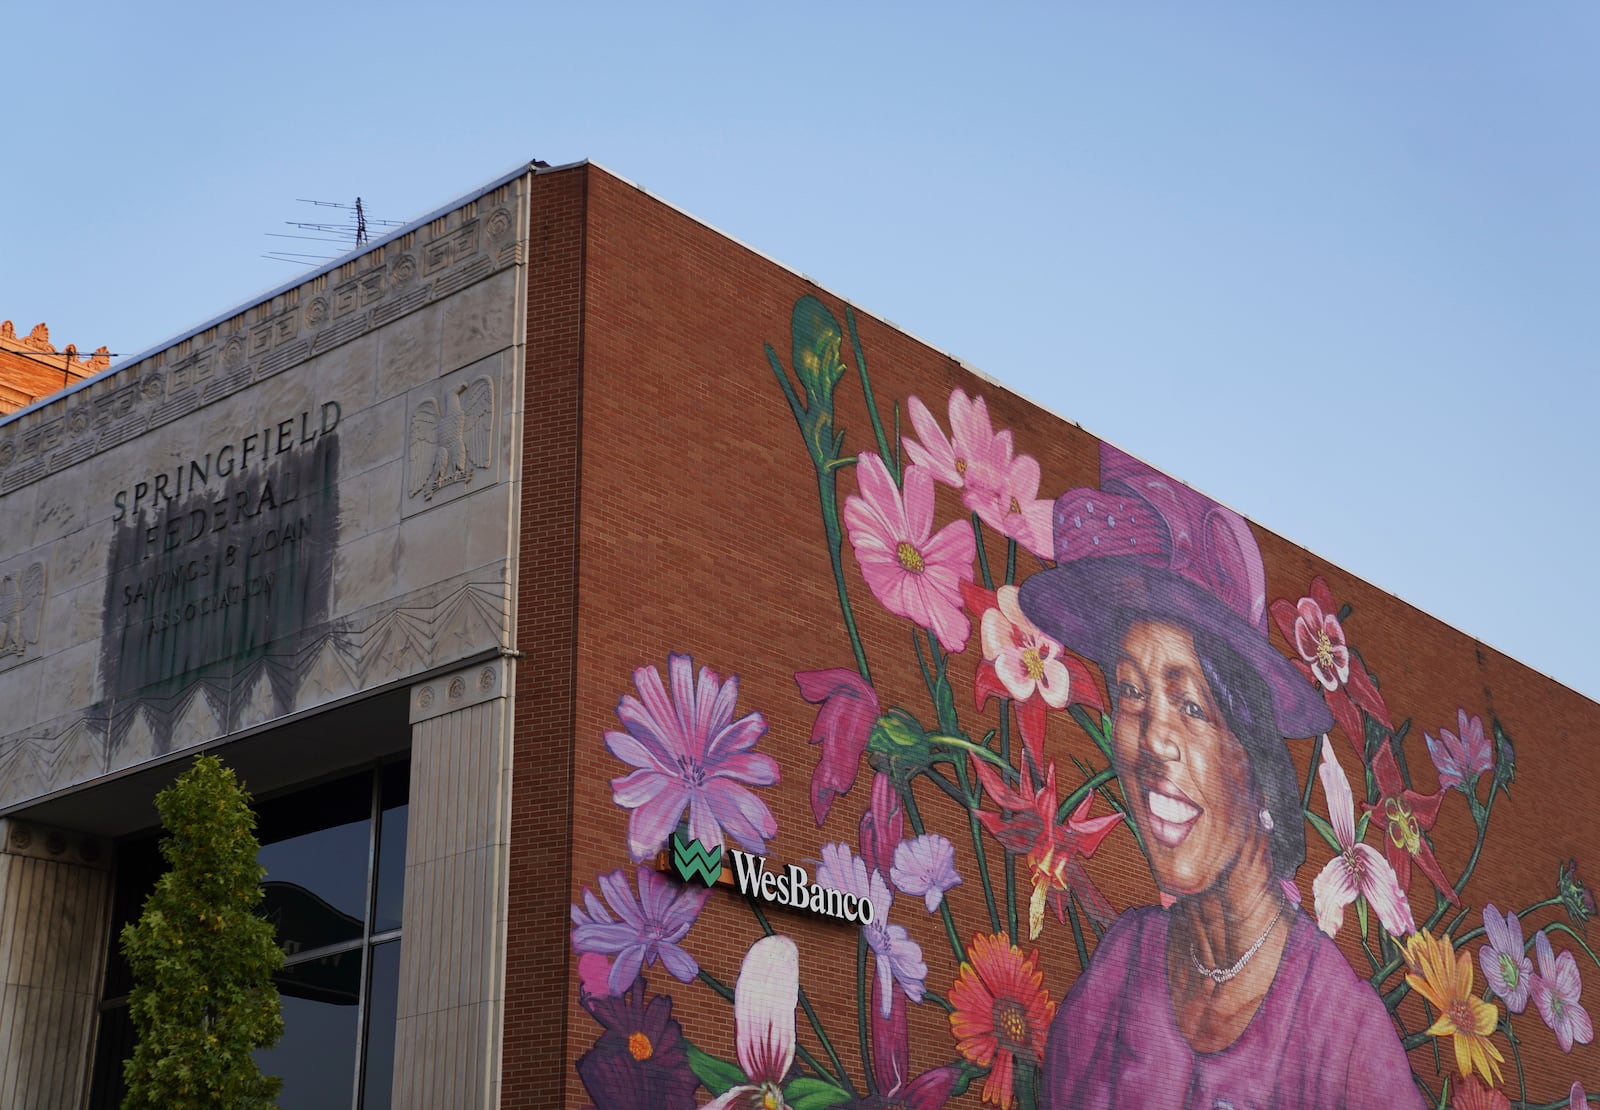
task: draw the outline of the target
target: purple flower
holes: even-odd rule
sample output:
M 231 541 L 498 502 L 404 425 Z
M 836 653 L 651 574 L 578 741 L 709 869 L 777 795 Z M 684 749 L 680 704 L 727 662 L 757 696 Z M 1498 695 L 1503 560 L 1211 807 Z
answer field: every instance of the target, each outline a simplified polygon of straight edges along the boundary
M 1531 994 L 1543 1020 L 1555 1033 L 1562 1050 L 1571 1053 L 1574 1043 L 1589 1044 L 1593 1037 L 1591 1020 L 1581 1001 L 1581 979 L 1573 954 L 1566 950 L 1555 956 L 1545 931 L 1541 930 L 1536 936 L 1535 945 L 1539 968 L 1538 974 L 1531 984 Z
M 793 676 L 803 699 L 820 707 L 811 732 L 810 743 L 822 745 L 822 754 L 811 781 L 811 799 L 815 820 L 819 827 L 825 822 L 835 796 L 849 791 L 857 776 L 861 759 L 879 712 L 879 705 L 873 688 L 855 670 L 837 668 L 797 673 Z
M 645 1001 L 645 981 L 641 978 L 621 997 L 585 999 L 585 1007 L 605 1030 L 592 1048 L 577 1061 L 576 1068 L 585 1088 L 597 1106 L 612 1110 L 693 1110 L 699 1081 L 690 1069 L 680 1024 L 672 1018 L 672 1000 L 664 995 Z
M 1522 1013 L 1526 1006 L 1533 976 L 1532 961 L 1526 956 L 1521 925 L 1515 913 L 1508 911 L 1502 918 L 1492 902 L 1483 909 L 1484 928 L 1490 942 L 1479 949 L 1479 961 L 1485 976 L 1494 992 L 1504 1000 L 1510 1013 Z
M 711 670 L 702 667 L 696 684 L 690 656 L 674 654 L 669 659 L 672 692 L 669 698 L 656 667 L 641 667 L 633 673 L 639 697 L 623 696 L 616 711 L 627 732 L 607 731 L 604 741 L 614 756 L 639 770 L 611 781 L 615 803 L 631 811 L 628 832 L 632 860 L 642 861 L 660 851 L 688 808 L 688 835 L 710 848 L 721 847 L 725 830 L 749 852 L 763 853 L 767 839 L 776 834 L 776 822 L 768 807 L 743 784 L 767 786 L 779 781 L 779 765 L 770 756 L 749 750 L 768 730 L 759 711 L 733 720 L 738 690 L 737 675 L 723 683 Z
M 962 882 L 954 866 L 954 848 L 949 840 L 939 834 L 925 834 L 903 842 L 895 850 L 891 878 L 896 887 L 904 894 L 923 897 L 929 914 L 936 911 L 946 891 Z
M 1569 1104 L 1570 1110 L 1587 1110 L 1588 1103 L 1586 1093 L 1580 1081 L 1574 1081 L 1569 1094 Z
M 823 845 L 822 860 L 817 871 L 817 883 L 869 901 L 873 908 L 873 921 L 861 929 L 875 957 L 881 993 L 880 1013 L 889 1017 L 890 980 L 897 981 L 907 997 L 916 1002 L 922 1001 L 927 970 L 919 945 L 909 937 L 904 927 L 888 924 L 888 914 L 893 901 L 893 893 L 880 871 L 868 869 L 866 862 L 841 842 Z
M 610 995 L 624 995 L 642 968 L 659 960 L 679 981 L 692 981 L 700 971 L 696 960 L 679 945 L 695 921 L 709 893 L 709 889 L 675 884 L 646 866 L 636 872 L 640 898 L 636 900 L 621 869 L 598 878 L 599 886 L 616 919 L 586 886 L 583 891 L 584 907 L 571 906 L 573 948 L 581 954 L 592 953 L 617 957 L 607 979 Z
M 1479 776 L 1493 767 L 1492 749 L 1486 738 L 1482 720 L 1479 716 L 1468 717 L 1464 708 L 1458 708 L 1458 732 L 1454 733 L 1442 727 L 1438 738 L 1425 733 L 1426 746 L 1437 770 L 1442 788 L 1457 788 L 1469 793 Z

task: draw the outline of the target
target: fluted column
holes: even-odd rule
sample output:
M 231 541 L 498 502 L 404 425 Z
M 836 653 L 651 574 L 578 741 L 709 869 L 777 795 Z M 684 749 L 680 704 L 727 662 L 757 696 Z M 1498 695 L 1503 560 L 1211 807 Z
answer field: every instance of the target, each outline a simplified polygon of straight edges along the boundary
M 80 1105 L 84 1097 L 108 937 L 111 884 L 109 844 L 102 840 L 10 819 L 0 820 L 0 1106 L 21 1110 L 53 1110 Z
M 489 1110 L 498 1106 L 505 955 L 511 736 L 511 660 L 495 660 L 416 686 L 411 691 L 412 738 L 409 817 L 393 1103 L 396 1110 L 442 1107 Z

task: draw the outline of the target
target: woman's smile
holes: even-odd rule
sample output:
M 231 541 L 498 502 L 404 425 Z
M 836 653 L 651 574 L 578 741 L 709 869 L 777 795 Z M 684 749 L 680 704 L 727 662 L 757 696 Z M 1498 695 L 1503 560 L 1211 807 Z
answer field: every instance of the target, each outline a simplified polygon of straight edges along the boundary
M 1159 787 L 1147 787 L 1144 791 L 1148 828 L 1151 835 L 1166 847 L 1176 848 L 1187 838 L 1204 811 L 1173 786 L 1166 784 Z

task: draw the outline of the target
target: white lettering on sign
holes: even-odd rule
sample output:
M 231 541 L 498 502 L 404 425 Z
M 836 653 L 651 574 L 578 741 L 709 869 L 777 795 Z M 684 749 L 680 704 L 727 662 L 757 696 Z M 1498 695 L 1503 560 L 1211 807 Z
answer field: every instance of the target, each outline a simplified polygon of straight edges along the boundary
M 797 864 L 790 864 L 781 871 L 768 871 L 766 858 L 730 848 L 737 887 L 745 896 L 868 926 L 874 921 L 874 909 L 871 900 L 812 883 L 808 870 Z

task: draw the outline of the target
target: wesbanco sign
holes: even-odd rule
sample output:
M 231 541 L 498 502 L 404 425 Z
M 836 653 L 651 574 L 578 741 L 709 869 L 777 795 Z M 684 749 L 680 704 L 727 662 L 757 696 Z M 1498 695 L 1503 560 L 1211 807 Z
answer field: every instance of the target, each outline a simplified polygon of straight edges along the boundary
M 697 840 L 684 840 L 674 832 L 671 843 L 669 868 L 682 882 L 701 881 L 708 887 L 716 885 L 733 885 L 747 897 L 861 925 L 870 925 L 874 919 L 874 908 L 871 900 L 812 882 L 810 874 L 803 866 L 791 863 L 780 869 L 768 870 L 767 858 L 732 848 L 708 848 Z M 723 862 L 724 856 L 731 857 L 731 869 Z

